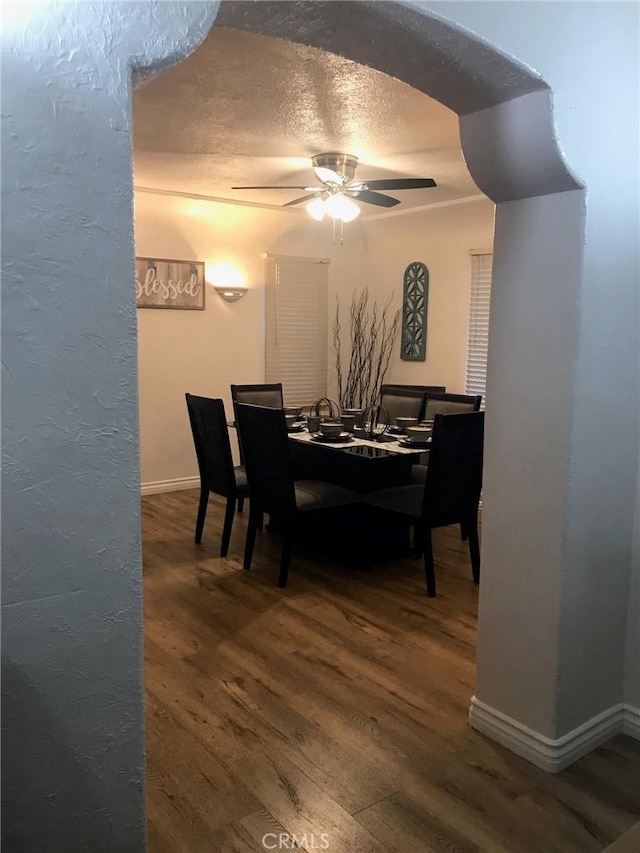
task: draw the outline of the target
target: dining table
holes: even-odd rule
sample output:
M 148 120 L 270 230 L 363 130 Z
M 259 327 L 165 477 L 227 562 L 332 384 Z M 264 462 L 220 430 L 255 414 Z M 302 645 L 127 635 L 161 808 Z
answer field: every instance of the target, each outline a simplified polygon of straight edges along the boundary
M 296 479 L 316 479 L 340 485 L 363 494 L 380 489 L 412 484 L 412 466 L 425 460 L 431 443 L 411 444 L 405 435 L 397 431 L 374 436 L 361 429 L 336 438 L 328 438 L 316 432 L 309 432 L 305 421 L 301 421 L 287 428 Z M 311 523 L 303 536 L 309 543 L 354 567 L 365 569 L 380 561 L 412 553 L 408 522 L 402 520 L 373 518 L 371 508 L 364 503 L 348 506 L 343 515 L 339 512 L 333 514 L 330 522 L 324 518 L 319 525 Z M 278 520 L 270 518 L 266 530 L 278 533 Z M 229 422 L 228 426 L 236 428 L 235 422 Z
M 310 433 L 303 425 L 289 431 L 290 445 L 297 478 L 322 480 L 340 485 L 363 494 L 380 489 L 412 484 L 412 466 L 424 460 L 429 444 L 411 445 L 403 434 L 386 433 L 373 438 L 362 430 L 340 437 L 344 440 L 327 439 L 317 433 Z M 412 548 L 409 525 L 405 520 L 391 517 L 378 517 L 366 503 L 350 506 L 341 521 L 339 513 L 334 516 L 332 530 L 323 529 L 313 538 L 317 547 L 331 551 L 331 543 L 339 543 L 333 554 L 354 567 L 366 569 L 379 562 L 411 554 Z
M 372 438 L 363 430 L 348 433 L 338 439 L 328 438 L 319 433 L 310 433 L 304 425 L 289 430 L 292 455 L 298 474 L 301 478 L 320 479 L 340 485 L 362 493 L 411 483 L 411 467 L 419 462 L 429 447 L 429 442 L 419 445 L 411 445 L 402 434 L 388 433 Z

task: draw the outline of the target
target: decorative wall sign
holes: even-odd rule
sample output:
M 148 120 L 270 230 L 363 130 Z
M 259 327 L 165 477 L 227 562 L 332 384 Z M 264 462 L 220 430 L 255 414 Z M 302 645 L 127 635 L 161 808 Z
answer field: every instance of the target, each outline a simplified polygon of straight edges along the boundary
M 196 310 L 203 310 L 205 306 L 205 262 L 142 258 L 136 258 L 136 304 L 138 308 L 166 308 Z
M 401 359 L 409 361 L 424 361 L 426 357 L 427 314 L 429 275 L 426 265 L 420 262 L 413 262 L 406 268 L 403 279 L 403 303 L 401 349 Z

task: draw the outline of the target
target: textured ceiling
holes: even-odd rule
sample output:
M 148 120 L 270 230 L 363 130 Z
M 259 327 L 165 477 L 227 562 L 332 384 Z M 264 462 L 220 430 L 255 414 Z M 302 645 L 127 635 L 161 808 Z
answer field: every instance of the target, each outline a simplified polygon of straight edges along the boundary
M 309 157 L 320 152 L 339 151 L 360 157 L 356 180 L 390 177 L 434 177 L 437 188 L 396 192 L 402 203 L 395 211 L 479 194 L 466 168 L 459 145 L 458 118 L 452 111 L 407 85 L 381 73 L 325 51 L 265 36 L 215 26 L 200 48 L 187 59 L 138 88 L 133 95 L 135 185 L 268 205 L 280 205 L 301 195 L 298 190 L 230 190 L 235 185 L 292 184 L 315 185 Z M 379 213 L 381 208 L 364 206 L 367 214 Z

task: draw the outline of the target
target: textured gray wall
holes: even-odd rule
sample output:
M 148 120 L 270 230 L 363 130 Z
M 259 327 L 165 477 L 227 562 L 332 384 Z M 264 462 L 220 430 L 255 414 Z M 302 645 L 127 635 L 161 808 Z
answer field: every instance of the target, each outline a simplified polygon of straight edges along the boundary
M 477 694 L 481 700 L 549 737 L 557 738 L 626 700 L 637 702 L 637 629 L 626 621 L 638 618 L 638 556 L 633 553 L 640 432 L 640 367 L 638 264 L 639 200 L 639 8 L 636 4 L 612 2 L 560 3 L 446 2 L 423 5 L 453 19 L 541 75 L 552 91 L 552 132 L 569 167 L 587 189 L 580 205 L 562 212 L 548 196 L 549 209 L 544 223 L 535 200 L 512 217 L 498 206 L 492 312 L 502 312 L 502 324 L 492 327 L 492 350 L 510 336 L 509 322 L 524 323 L 521 341 L 500 359 L 492 352 L 488 391 L 495 406 L 488 414 L 489 457 L 483 549 L 485 587 L 481 591 Z M 545 163 L 536 134 L 522 114 L 516 128 L 517 104 L 502 104 L 512 119 L 489 109 L 461 121 L 463 141 L 472 125 L 476 144 L 474 159 L 482 158 L 482 137 L 488 150 L 497 127 L 506 146 L 511 138 L 522 159 Z M 521 292 L 506 317 L 504 300 L 509 289 Z M 521 459 L 508 474 L 499 467 L 516 451 Z M 563 522 L 560 532 L 547 516 L 550 502 Z M 561 308 L 551 282 L 571 301 Z M 547 228 L 547 239 L 534 246 L 531 237 Z M 530 393 L 528 401 L 514 384 L 519 380 Z M 636 577 L 629 608 L 631 567 Z M 544 167 L 538 184 L 548 189 Z M 555 557 L 541 558 L 550 552 L 555 538 Z M 536 358 L 529 357 L 534 339 Z
M 634 559 L 630 584 L 629 607 L 626 644 L 625 675 L 625 686 L 624 699 L 627 706 L 634 710 L 633 718 L 630 717 L 628 728 L 637 738 L 640 734 L 640 474 L 636 508 L 636 520 L 634 546 Z
M 3 20 L 2 85 L 2 408 L 3 423 L 2 534 L 3 837 L 5 850 L 44 853 L 80 851 L 138 851 L 144 848 L 144 768 L 139 483 L 131 160 L 130 57 L 142 67 L 177 60 L 205 36 L 214 15 L 215 4 L 136 3 L 70 4 L 15 4 Z

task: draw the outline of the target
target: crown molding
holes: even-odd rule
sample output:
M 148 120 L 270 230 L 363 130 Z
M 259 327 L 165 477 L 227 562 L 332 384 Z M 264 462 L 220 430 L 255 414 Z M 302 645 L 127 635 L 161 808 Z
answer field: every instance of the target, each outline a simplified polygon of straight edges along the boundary
M 184 191 L 171 190 L 134 185 L 135 192 L 190 199 L 201 201 L 271 210 L 286 213 L 292 213 L 297 214 L 303 212 L 304 208 L 298 209 L 291 207 L 287 208 L 280 205 L 276 205 L 232 199 L 201 194 L 191 193 Z
M 394 209 L 375 214 L 370 214 L 362 217 L 362 221 L 375 221 L 388 218 L 410 215 L 430 211 L 441 208 L 470 203 L 478 201 L 490 201 L 487 196 L 480 194 L 476 195 L 423 205 L 416 207 L 401 209 Z
M 190 199 L 200 201 L 248 207 L 274 211 L 290 214 L 300 214 L 305 212 L 305 207 L 285 207 L 278 205 L 246 201 L 180 191 L 134 185 L 135 192 Z M 490 201 L 486 196 L 479 194 L 471 196 L 409 208 L 388 210 L 377 214 L 361 215 L 360 222 L 367 222 L 394 217 L 411 215 L 446 207 L 480 201 Z

